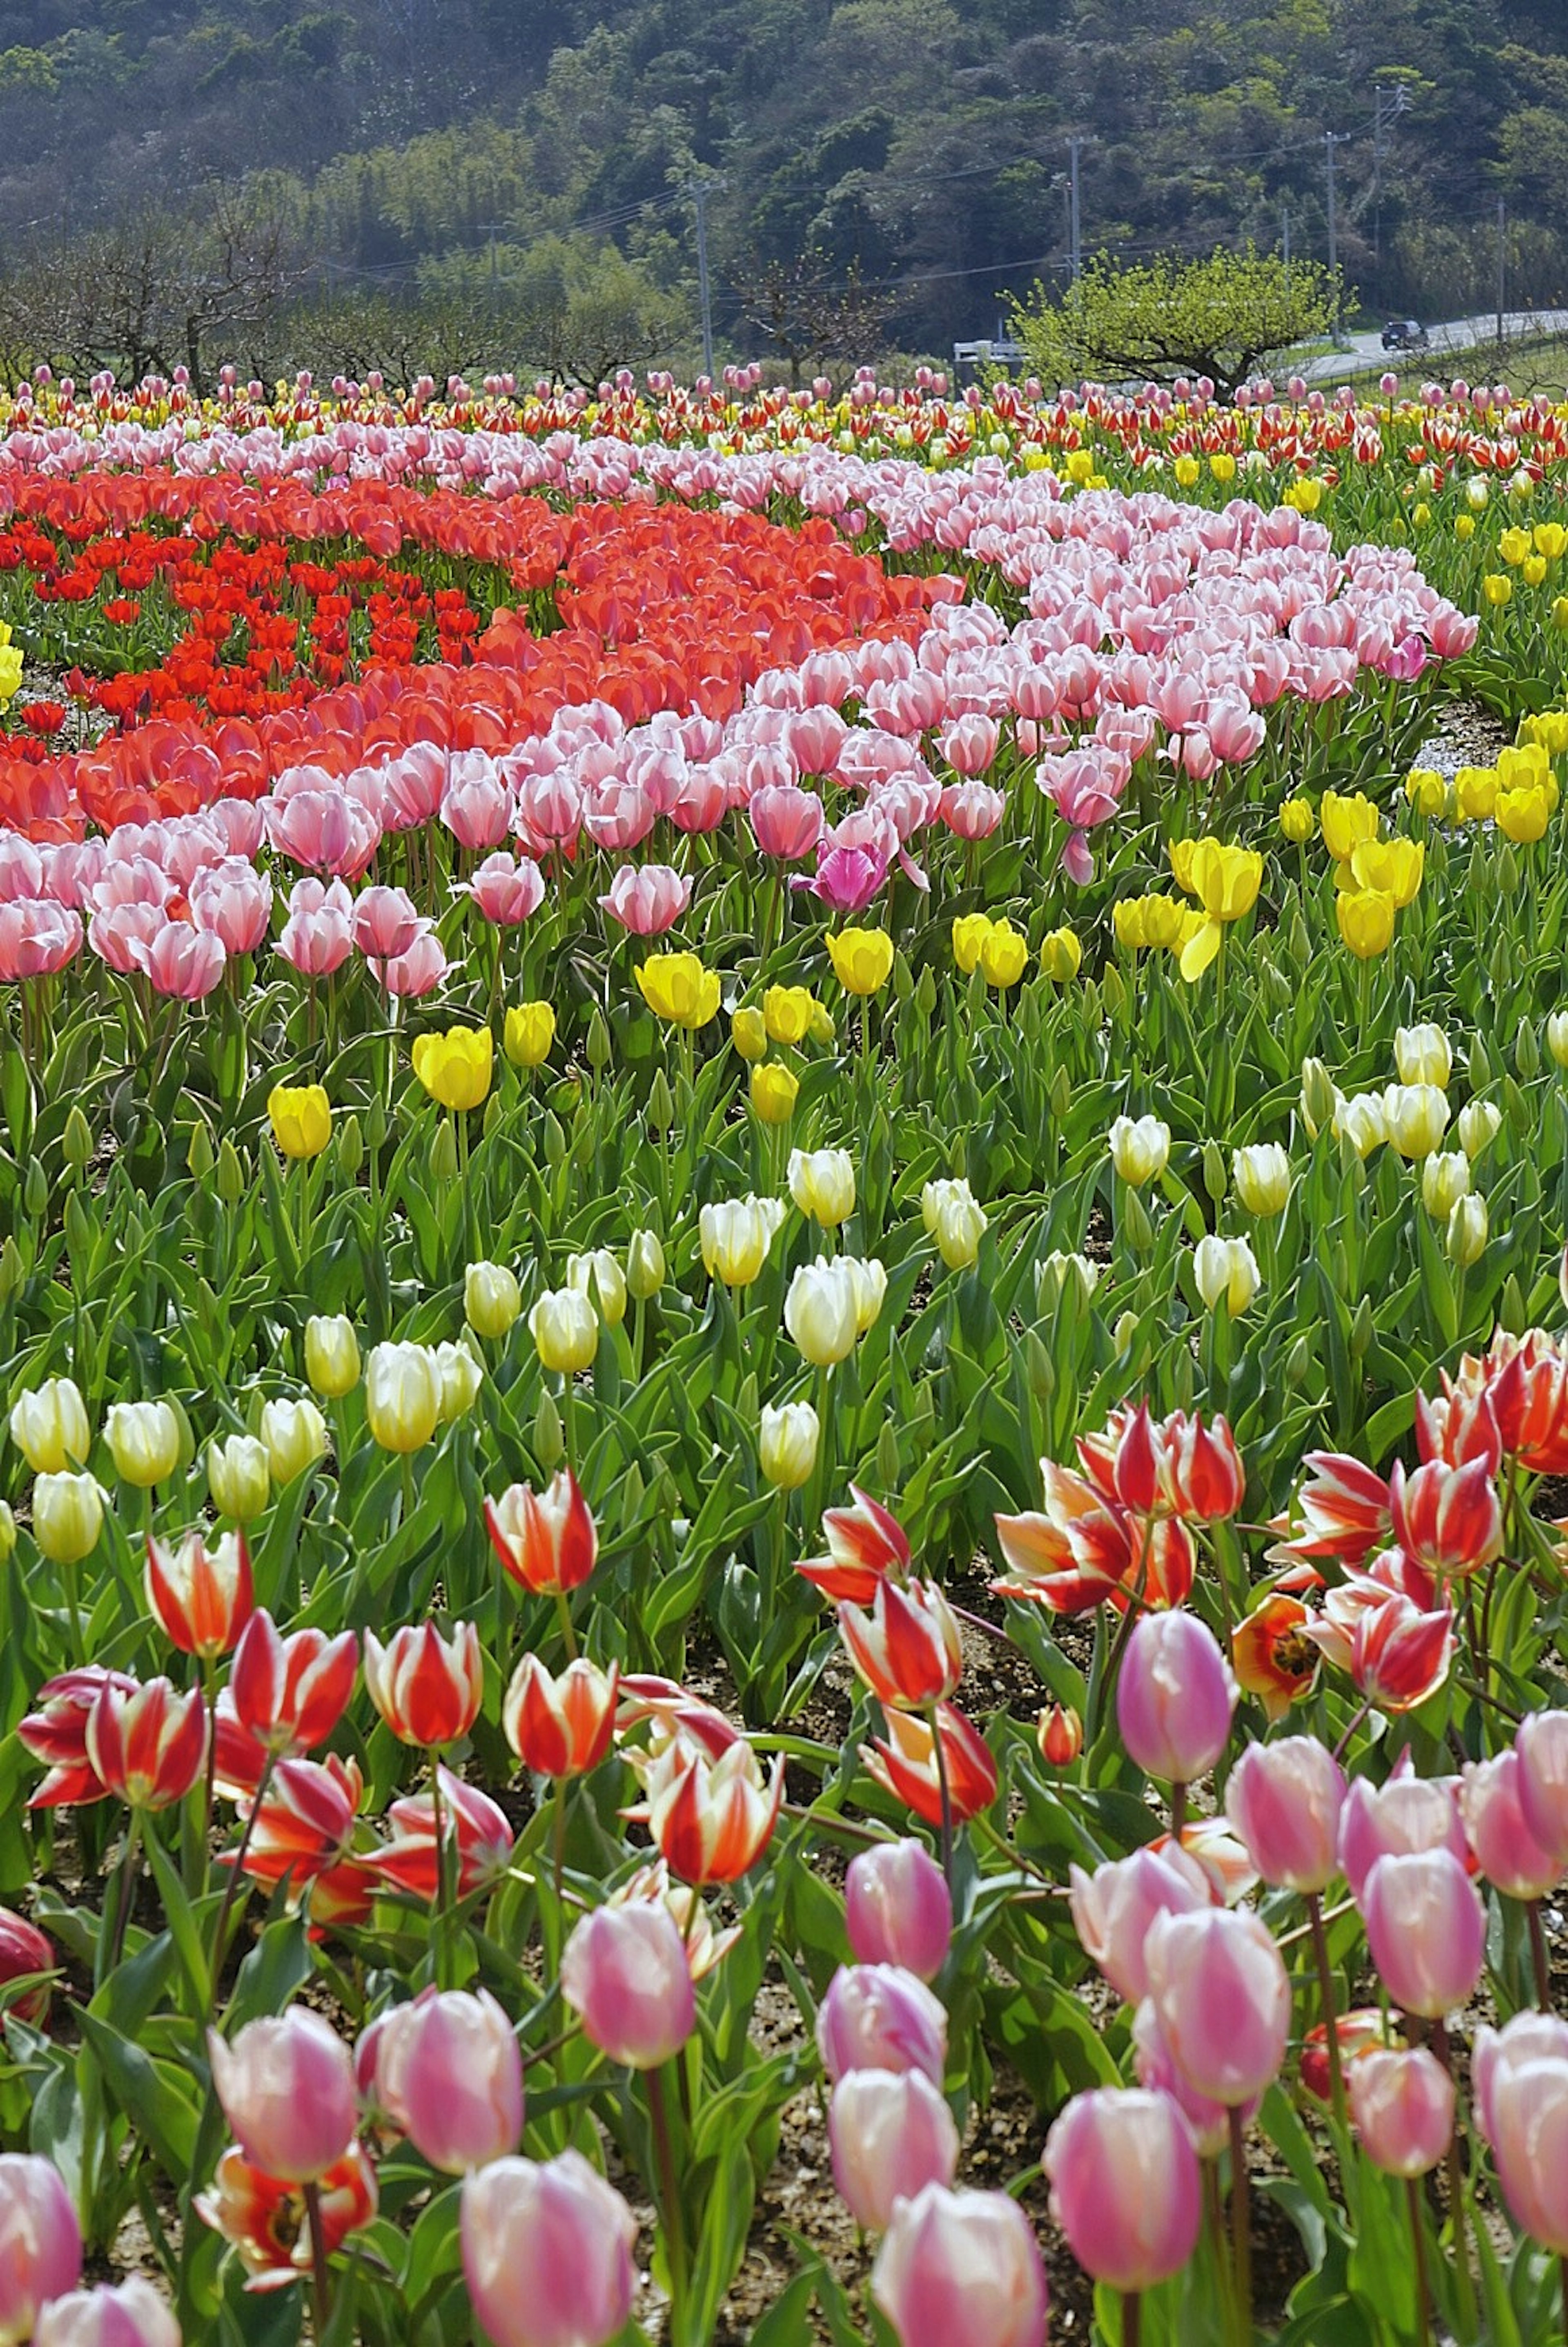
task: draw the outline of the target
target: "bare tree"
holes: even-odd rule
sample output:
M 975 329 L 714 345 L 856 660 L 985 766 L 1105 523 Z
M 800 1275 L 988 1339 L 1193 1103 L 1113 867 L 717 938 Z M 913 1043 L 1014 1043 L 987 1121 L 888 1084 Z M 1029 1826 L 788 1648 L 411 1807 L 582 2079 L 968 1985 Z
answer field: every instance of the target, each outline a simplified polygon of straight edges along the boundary
M 886 330 L 898 307 L 896 297 L 863 281 L 858 261 L 838 275 L 820 252 L 809 251 L 789 261 L 759 261 L 734 273 L 735 287 L 747 322 L 764 334 L 790 369 L 791 384 L 799 387 L 804 365 L 832 366 L 866 363 L 884 348 Z

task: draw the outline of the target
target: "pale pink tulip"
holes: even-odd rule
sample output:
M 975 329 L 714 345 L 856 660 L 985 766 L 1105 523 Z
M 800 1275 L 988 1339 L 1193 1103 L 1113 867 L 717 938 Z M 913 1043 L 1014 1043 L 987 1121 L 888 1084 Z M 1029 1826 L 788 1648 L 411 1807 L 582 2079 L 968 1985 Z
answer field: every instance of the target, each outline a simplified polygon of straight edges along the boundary
M 911 2198 L 927 2184 L 952 2185 L 960 2148 L 958 2131 L 946 2100 L 922 2071 L 860 2070 L 849 2071 L 835 2086 L 829 2110 L 829 2135 L 835 2185 L 858 2223 L 870 2231 L 885 2229 L 900 2199 Z
M 1043 2165 L 1051 2188 L 1051 2208 L 1077 2261 L 1094 2279 L 1126 2294 L 1145 2291 L 1182 2270 L 1196 2248 L 1202 2218 L 1202 2186 L 1196 2149 L 1181 2110 L 1170 2096 L 1157 2090 L 1104 2088 L 1074 2096 L 1054 2121 L 1046 2138 Z
M 612 917 L 634 936 L 647 937 L 663 935 L 684 915 L 690 903 L 692 880 L 673 868 L 663 865 L 627 866 L 616 869 L 608 892 L 596 900 Z

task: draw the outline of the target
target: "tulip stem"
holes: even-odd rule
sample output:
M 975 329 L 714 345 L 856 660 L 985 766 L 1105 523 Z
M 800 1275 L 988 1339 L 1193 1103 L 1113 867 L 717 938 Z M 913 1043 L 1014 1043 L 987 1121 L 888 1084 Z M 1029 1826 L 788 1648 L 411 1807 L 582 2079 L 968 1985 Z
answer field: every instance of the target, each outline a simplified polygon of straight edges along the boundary
M 312 2180 L 303 2184 L 302 2190 L 311 2238 L 312 2300 L 315 2336 L 318 2347 L 325 2341 L 330 2312 L 330 2282 L 328 2257 L 319 2182 Z
M 1549 1956 L 1542 1921 L 1539 1899 L 1524 1901 L 1532 1958 L 1537 2002 L 1543 2011 L 1551 2011 L 1551 1980 Z
M 399 1529 L 405 1529 L 413 1515 L 415 1501 L 415 1491 L 412 1452 L 404 1450 L 401 1456 L 402 1481 L 402 1505 Z
M 1240 2106 L 1231 2106 L 1228 2115 L 1231 2163 L 1231 2215 L 1232 2250 L 1240 2339 L 1252 2339 L 1251 2248 L 1249 2228 L 1249 2183 L 1246 2155 L 1245 2125 Z
M 940 1799 L 942 1866 L 951 1898 L 953 1891 L 953 1823 L 951 1789 L 946 1755 L 942 1735 L 939 1706 L 932 1704 L 928 1714 L 932 1734 Z
M 1186 1820 L 1187 1799 L 1187 1786 L 1184 1781 L 1176 1780 L 1171 1784 L 1171 1839 L 1179 1848 Z
M 67 1604 L 76 1655 L 78 1661 L 85 1665 L 89 1662 L 77 1584 L 78 1576 L 76 1569 L 67 1569 L 66 1575 Z
M 575 1660 L 579 1651 L 565 1589 L 557 1586 L 554 1594 L 558 1620 L 568 1662 Z
M 562 1416 L 566 1460 L 574 1474 L 577 1472 L 581 1463 L 578 1453 L 576 1428 L 576 1399 L 575 1373 L 568 1368 L 563 1374 L 562 1395 Z
M 270 1752 L 266 1755 L 252 1803 L 229 1870 L 215 1928 L 210 1971 L 209 2005 L 206 2019 L 210 2027 L 216 2010 L 228 1926 L 243 1873 L 243 1869 L 258 1816 L 269 1788 L 277 1756 Z
M 1124 2294 L 1122 2304 L 1121 2347 L 1140 2347 L 1141 2336 L 1141 2293 L 1134 2291 Z
M 1322 2022 L 1325 2033 L 1333 2113 L 1338 2127 L 1342 2129 L 1348 2125 L 1341 2055 L 1337 2029 L 1337 2002 L 1320 1893 L 1308 1893 L 1307 1899 L 1311 1938 L 1319 1980 Z
M 1471 2266 L 1464 2200 L 1464 2181 L 1460 2147 L 1461 2134 L 1457 2124 L 1451 2137 L 1446 2157 L 1451 2226 L 1459 2294 L 1461 2335 L 1466 2338 L 1475 2335 L 1477 2313 L 1474 2284 Z M 1431 2022 L 1431 2046 L 1451 2080 L 1455 2079 L 1452 2055 L 1444 2019 L 1441 2015 Z
M 1412 2234 L 1416 2286 L 1416 2329 L 1417 2347 L 1429 2347 L 1431 2336 L 1431 2302 L 1420 2187 L 1417 2178 L 1406 2178 L 1406 2191 Z
M 439 1754 L 433 1749 L 431 1754 L 433 1813 L 436 1863 L 435 1899 L 433 1919 L 433 1957 L 437 1989 L 444 1989 L 447 1984 L 447 1920 L 449 1911 L 446 1822 L 445 1809 L 441 1788 Z
M 658 2175 L 670 2290 L 670 2337 L 676 2341 L 685 2336 L 681 2321 L 686 2292 L 686 2247 L 677 2179 L 662 2067 L 655 2067 L 647 2073 L 656 2160 Z
M 143 1819 L 140 1808 L 132 1807 L 116 1880 L 116 1905 L 111 1942 L 107 1963 L 97 1977 L 96 1985 L 101 1985 L 104 1977 L 117 1967 L 121 1960 L 138 1867 Z

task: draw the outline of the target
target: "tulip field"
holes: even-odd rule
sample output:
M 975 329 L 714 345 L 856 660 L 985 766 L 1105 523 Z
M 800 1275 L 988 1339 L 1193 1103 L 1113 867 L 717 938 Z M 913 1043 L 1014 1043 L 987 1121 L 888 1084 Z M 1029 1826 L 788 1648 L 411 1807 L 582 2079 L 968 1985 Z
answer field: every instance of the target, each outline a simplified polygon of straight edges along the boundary
M 28 382 L 0 396 L 0 2347 L 1441 2347 L 1568 2341 L 1568 409 L 1457 382 L 1351 392 L 979 388 L 769 389 L 745 366 L 714 384 L 315 384 Z

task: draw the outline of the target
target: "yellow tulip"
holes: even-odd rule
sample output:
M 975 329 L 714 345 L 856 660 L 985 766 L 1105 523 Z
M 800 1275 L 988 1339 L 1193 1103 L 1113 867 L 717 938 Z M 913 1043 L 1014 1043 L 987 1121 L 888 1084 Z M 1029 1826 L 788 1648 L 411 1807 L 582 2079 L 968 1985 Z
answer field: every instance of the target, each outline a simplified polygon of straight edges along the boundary
M 1209 920 L 1228 923 L 1243 917 L 1255 905 L 1261 881 L 1264 862 L 1259 852 L 1227 844 L 1210 835 L 1193 843 L 1189 876 L 1184 885 L 1195 895 Z
M 799 1079 L 780 1063 L 759 1062 L 752 1067 L 750 1081 L 751 1106 L 760 1122 L 778 1126 L 788 1122 L 794 1111 L 799 1090 Z
M 276 1143 L 283 1155 L 292 1160 L 310 1160 L 327 1147 L 331 1133 L 331 1113 L 325 1089 L 319 1085 L 292 1086 L 278 1083 L 269 1093 L 268 1111 Z
M 696 954 L 687 950 L 652 955 L 636 969 L 637 983 L 646 1001 L 657 1017 L 668 1023 L 695 1031 L 710 1022 L 719 1009 L 721 987 L 718 973 L 707 969 Z
M 1319 820 L 1326 846 L 1336 862 L 1348 862 L 1357 846 L 1376 838 L 1380 827 L 1377 807 L 1361 794 L 1345 795 L 1325 790 L 1319 804 Z
M 1468 513 L 1461 513 L 1456 518 L 1454 524 L 1454 536 L 1461 542 L 1468 542 L 1475 534 L 1476 524 L 1473 516 Z
M 412 1055 L 414 1072 L 426 1092 L 442 1105 L 453 1112 L 468 1111 L 483 1103 L 490 1090 L 493 1071 L 494 1038 L 488 1026 L 478 1030 L 454 1026 L 444 1031 L 418 1036 L 413 1044 Z
M 1315 825 L 1315 815 L 1310 802 L 1305 798 L 1294 797 L 1282 802 L 1279 811 L 1279 821 L 1281 831 L 1286 840 L 1300 846 L 1311 837 Z
M 1185 892 L 1193 893 L 1192 866 L 1196 843 L 1189 837 L 1171 840 L 1167 845 L 1167 854 L 1176 885 Z
M 1551 762 L 1547 750 L 1539 740 L 1530 740 L 1503 747 L 1498 753 L 1494 769 L 1500 789 L 1518 789 L 1543 784 L 1550 778 Z
M 1199 477 L 1199 466 L 1196 459 L 1188 454 L 1177 457 L 1173 467 L 1176 480 L 1179 487 L 1189 487 L 1196 484 Z
M 1361 959 L 1374 958 L 1388 949 L 1393 936 L 1396 909 L 1392 896 L 1373 888 L 1342 890 L 1336 896 L 1336 914 L 1340 936 L 1352 953 Z
M 1117 943 L 1134 952 L 1141 950 L 1149 944 L 1145 909 L 1147 900 L 1142 897 L 1120 899 L 1113 906 L 1113 926 Z
M 532 1000 L 507 1009 L 504 1030 L 504 1046 L 506 1057 L 514 1066 L 531 1070 L 544 1063 L 553 1047 L 556 1030 L 555 1015 L 551 1005 L 544 1000 Z
M 830 1046 L 835 1042 L 837 1031 L 835 1020 L 826 1006 L 815 998 L 810 997 L 810 1017 L 809 1031 L 810 1040 L 821 1046 Z
M 1186 911 L 1177 901 L 1152 892 L 1142 900 L 1145 941 L 1151 947 L 1164 948 L 1177 947 L 1182 941 Z
M 1509 839 L 1524 845 L 1543 838 L 1550 821 L 1552 804 L 1547 789 L 1539 784 L 1522 788 L 1499 790 L 1494 809 L 1497 825 Z
M 886 984 L 892 969 L 894 955 L 892 938 L 884 931 L 850 928 L 828 938 L 827 946 L 831 964 L 841 986 L 849 992 L 868 997 Z
M 1498 784 L 1496 769 L 1488 767 L 1461 766 L 1455 774 L 1454 789 L 1456 811 L 1461 820 L 1489 820 L 1494 813 Z
M 1529 532 L 1516 525 L 1503 530 L 1498 543 L 1498 553 L 1502 561 L 1511 567 L 1516 567 L 1522 564 L 1531 553 L 1532 543 Z
M 1558 560 L 1568 548 L 1568 530 L 1560 523 L 1550 522 L 1535 526 L 1532 535 L 1535 550 L 1548 560 Z
M 1209 466 L 1212 477 L 1219 483 L 1227 483 L 1234 478 L 1237 467 L 1235 456 L 1227 452 L 1222 451 L 1212 454 L 1209 459 Z
M 967 977 L 979 965 L 983 945 L 992 927 L 991 917 L 982 911 L 954 917 L 952 928 L 952 938 L 954 961 L 960 971 Z
M 1082 948 L 1076 935 L 1070 928 L 1063 927 L 1048 933 L 1042 943 L 1041 965 L 1044 973 L 1058 984 L 1069 983 L 1077 973 L 1082 962 Z
M 1324 484 L 1319 478 L 1308 477 L 1296 480 L 1284 494 L 1283 502 L 1304 515 L 1310 515 L 1316 512 L 1321 502 L 1324 492 Z
M 1429 818 L 1441 817 L 1448 802 L 1448 785 L 1443 776 L 1437 770 L 1418 768 L 1410 771 L 1406 779 L 1405 791 L 1408 801 L 1415 811 Z
M 807 988 L 773 985 L 768 988 L 763 996 L 762 1013 L 767 1035 L 770 1040 L 780 1045 L 792 1046 L 800 1043 L 811 1030 L 813 999 Z
M 1526 585 L 1535 587 L 1543 583 L 1546 576 L 1548 567 L 1545 558 L 1532 555 L 1526 558 L 1521 565 L 1521 576 Z
M 1482 592 L 1488 603 L 1496 608 L 1506 606 L 1512 598 L 1513 586 L 1511 579 L 1501 573 L 1490 573 L 1483 576 L 1481 583 Z
M 1568 711 L 1541 712 L 1522 722 L 1520 730 L 1520 740 L 1538 744 L 1551 759 L 1568 753 Z
M 1345 866 L 1336 877 L 1339 886 L 1359 890 L 1374 890 L 1390 897 L 1397 909 L 1409 905 L 1419 892 L 1424 867 L 1425 850 L 1423 844 L 1400 837 L 1364 843 L 1357 847 L 1349 862 L 1349 881 L 1345 880 Z
M 743 1060 L 749 1063 L 760 1062 L 765 1057 L 769 1040 L 763 1011 L 752 1007 L 743 1007 L 733 1012 L 731 1020 L 731 1036 L 735 1050 Z
M 1003 990 L 1016 984 L 1022 977 L 1030 957 L 1027 939 L 1005 918 L 991 925 L 981 948 L 980 966 L 988 986 Z

